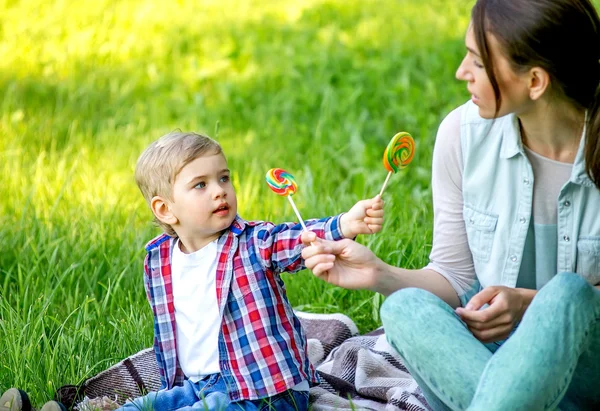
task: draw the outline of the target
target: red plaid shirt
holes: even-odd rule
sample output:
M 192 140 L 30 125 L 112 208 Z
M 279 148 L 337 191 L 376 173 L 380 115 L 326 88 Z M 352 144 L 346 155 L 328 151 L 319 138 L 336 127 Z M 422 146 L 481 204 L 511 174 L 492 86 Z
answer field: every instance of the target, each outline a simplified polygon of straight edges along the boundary
M 317 373 L 308 358 L 306 339 L 299 320 L 295 315 L 285 293 L 285 286 L 279 274 L 283 272 L 296 272 L 305 268 L 301 256 L 302 245 L 300 239 L 302 228 L 300 224 L 288 223 L 277 225 L 266 222 L 248 222 L 237 216 L 231 226 L 218 238 L 216 280 L 216 290 L 218 306 L 222 319 L 218 343 L 220 372 L 227 385 L 231 401 L 269 397 L 282 392 L 305 380 L 313 384 L 319 382 Z M 154 348 L 159 368 L 162 388 L 171 388 L 182 383 L 185 377 L 177 359 L 176 329 L 171 270 L 171 257 L 175 239 L 164 234 L 149 242 L 146 247 L 148 253 L 145 260 L 145 290 L 154 315 Z M 342 239 L 338 216 L 305 222 L 307 227 L 320 237 L 335 240 Z

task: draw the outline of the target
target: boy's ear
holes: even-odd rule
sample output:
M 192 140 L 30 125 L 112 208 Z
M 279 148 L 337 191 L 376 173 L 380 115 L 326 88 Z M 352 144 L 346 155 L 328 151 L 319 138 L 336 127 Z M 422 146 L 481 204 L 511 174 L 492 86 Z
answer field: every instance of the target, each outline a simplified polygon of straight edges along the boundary
M 168 201 L 159 196 L 154 196 L 151 200 L 150 205 L 152 210 L 154 214 L 158 220 L 164 223 L 172 226 L 178 222 L 177 218 L 172 212 Z

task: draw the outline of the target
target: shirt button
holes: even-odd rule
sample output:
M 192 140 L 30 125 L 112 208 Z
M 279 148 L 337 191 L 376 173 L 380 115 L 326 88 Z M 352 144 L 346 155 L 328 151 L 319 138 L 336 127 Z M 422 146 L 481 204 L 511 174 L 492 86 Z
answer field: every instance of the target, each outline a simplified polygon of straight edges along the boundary
M 513 262 L 517 262 L 517 260 L 518 260 L 516 255 L 512 255 L 510 258 L 511 261 Z
M 570 237 L 566 235 L 564 237 L 563 235 L 563 240 L 566 242 L 570 242 Z
M 568 201 L 566 201 L 563 203 L 565 207 L 569 207 L 571 205 L 570 201 L 566 200 Z
M 521 224 L 525 224 L 527 220 L 525 217 L 521 217 L 519 220 Z
M 529 185 L 530 184 L 530 180 L 528 178 L 524 178 L 523 181 L 523 182 L 525 185 Z

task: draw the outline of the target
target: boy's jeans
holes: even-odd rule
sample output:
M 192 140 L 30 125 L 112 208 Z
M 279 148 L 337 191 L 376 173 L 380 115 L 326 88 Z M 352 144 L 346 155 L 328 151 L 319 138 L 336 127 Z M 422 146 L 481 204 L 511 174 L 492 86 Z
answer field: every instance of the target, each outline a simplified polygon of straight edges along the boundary
M 247 400 L 230 403 L 225 383 L 219 374 L 213 374 L 196 383 L 186 380 L 182 386 L 150 393 L 146 396 L 137 398 L 132 402 L 128 402 L 118 410 L 131 411 L 155 410 L 160 411 L 185 410 L 236 411 L 246 410 L 251 411 L 276 410 L 280 411 L 306 411 L 308 407 L 309 391 L 302 391 L 288 390 L 275 396 L 258 400 Z
M 549 410 L 600 409 L 600 291 L 575 274 L 563 273 L 556 276 L 538 292 L 515 332 L 501 346 L 485 345 L 477 340 L 450 307 L 440 299 L 427 291 L 411 288 L 398 291 L 389 297 L 382 306 L 381 315 L 388 340 L 404 360 L 407 367 L 423 391 L 433 410 Z

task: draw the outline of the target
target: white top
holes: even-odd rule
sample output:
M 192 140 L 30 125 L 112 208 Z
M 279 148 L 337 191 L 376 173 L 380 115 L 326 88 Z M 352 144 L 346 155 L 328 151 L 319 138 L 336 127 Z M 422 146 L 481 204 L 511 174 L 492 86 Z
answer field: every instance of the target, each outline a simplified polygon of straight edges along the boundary
M 197 382 L 205 376 L 220 372 L 218 346 L 218 340 L 221 324 L 221 319 L 217 303 L 216 288 L 217 244 L 216 240 L 193 253 L 186 254 L 181 251 L 179 239 L 173 248 L 172 265 L 172 281 L 177 337 L 177 350 L 179 362 L 183 372 L 192 382 Z
M 562 186 L 568 181 L 573 169 L 573 164 L 560 162 L 544 157 L 532 151 L 524 145 L 524 151 L 531 165 L 534 176 L 533 197 L 533 211 L 524 251 L 516 288 L 540 289 L 557 274 L 557 253 L 558 229 L 557 225 L 558 215 L 558 199 Z
M 468 289 L 474 277 L 474 266 L 468 242 L 463 213 L 463 197 L 462 193 L 463 165 L 461 138 L 461 106 L 453 111 L 444 119 L 439 128 L 434 148 L 432 170 L 432 181 L 434 212 L 434 222 L 433 243 L 430 255 L 430 263 L 425 267 L 440 273 L 446 278 L 451 277 L 462 289 Z M 533 260 L 533 264 L 523 264 L 519 273 L 519 283 L 539 288 L 549 280 L 556 272 L 547 272 L 552 265 L 556 266 L 556 248 L 549 245 L 556 242 L 557 198 L 562 186 L 568 181 L 573 165 L 554 161 L 531 151 L 525 147 L 525 152 L 529 160 L 535 177 L 532 214 L 533 220 L 532 232 L 528 236 L 528 254 Z M 535 256 L 536 250 L 544 250 L 548 245 L 555 251 L 548 256 Z M 545 271 L 538 274 L 536 282 L 536 269 Z M 551 259 L 555 261 L 539 261 Z M 525 278 L 531 275 L 531 279 Z
M 544 157 L 524 146 L 524 150 L 530 162 L 535 177 L 533 199 L 533 220 L 535 224 L 552 225 L 557 225 L 557 201 L 562 186 L 568 181 L 573 169 L 573 164 L 560 162 Z

